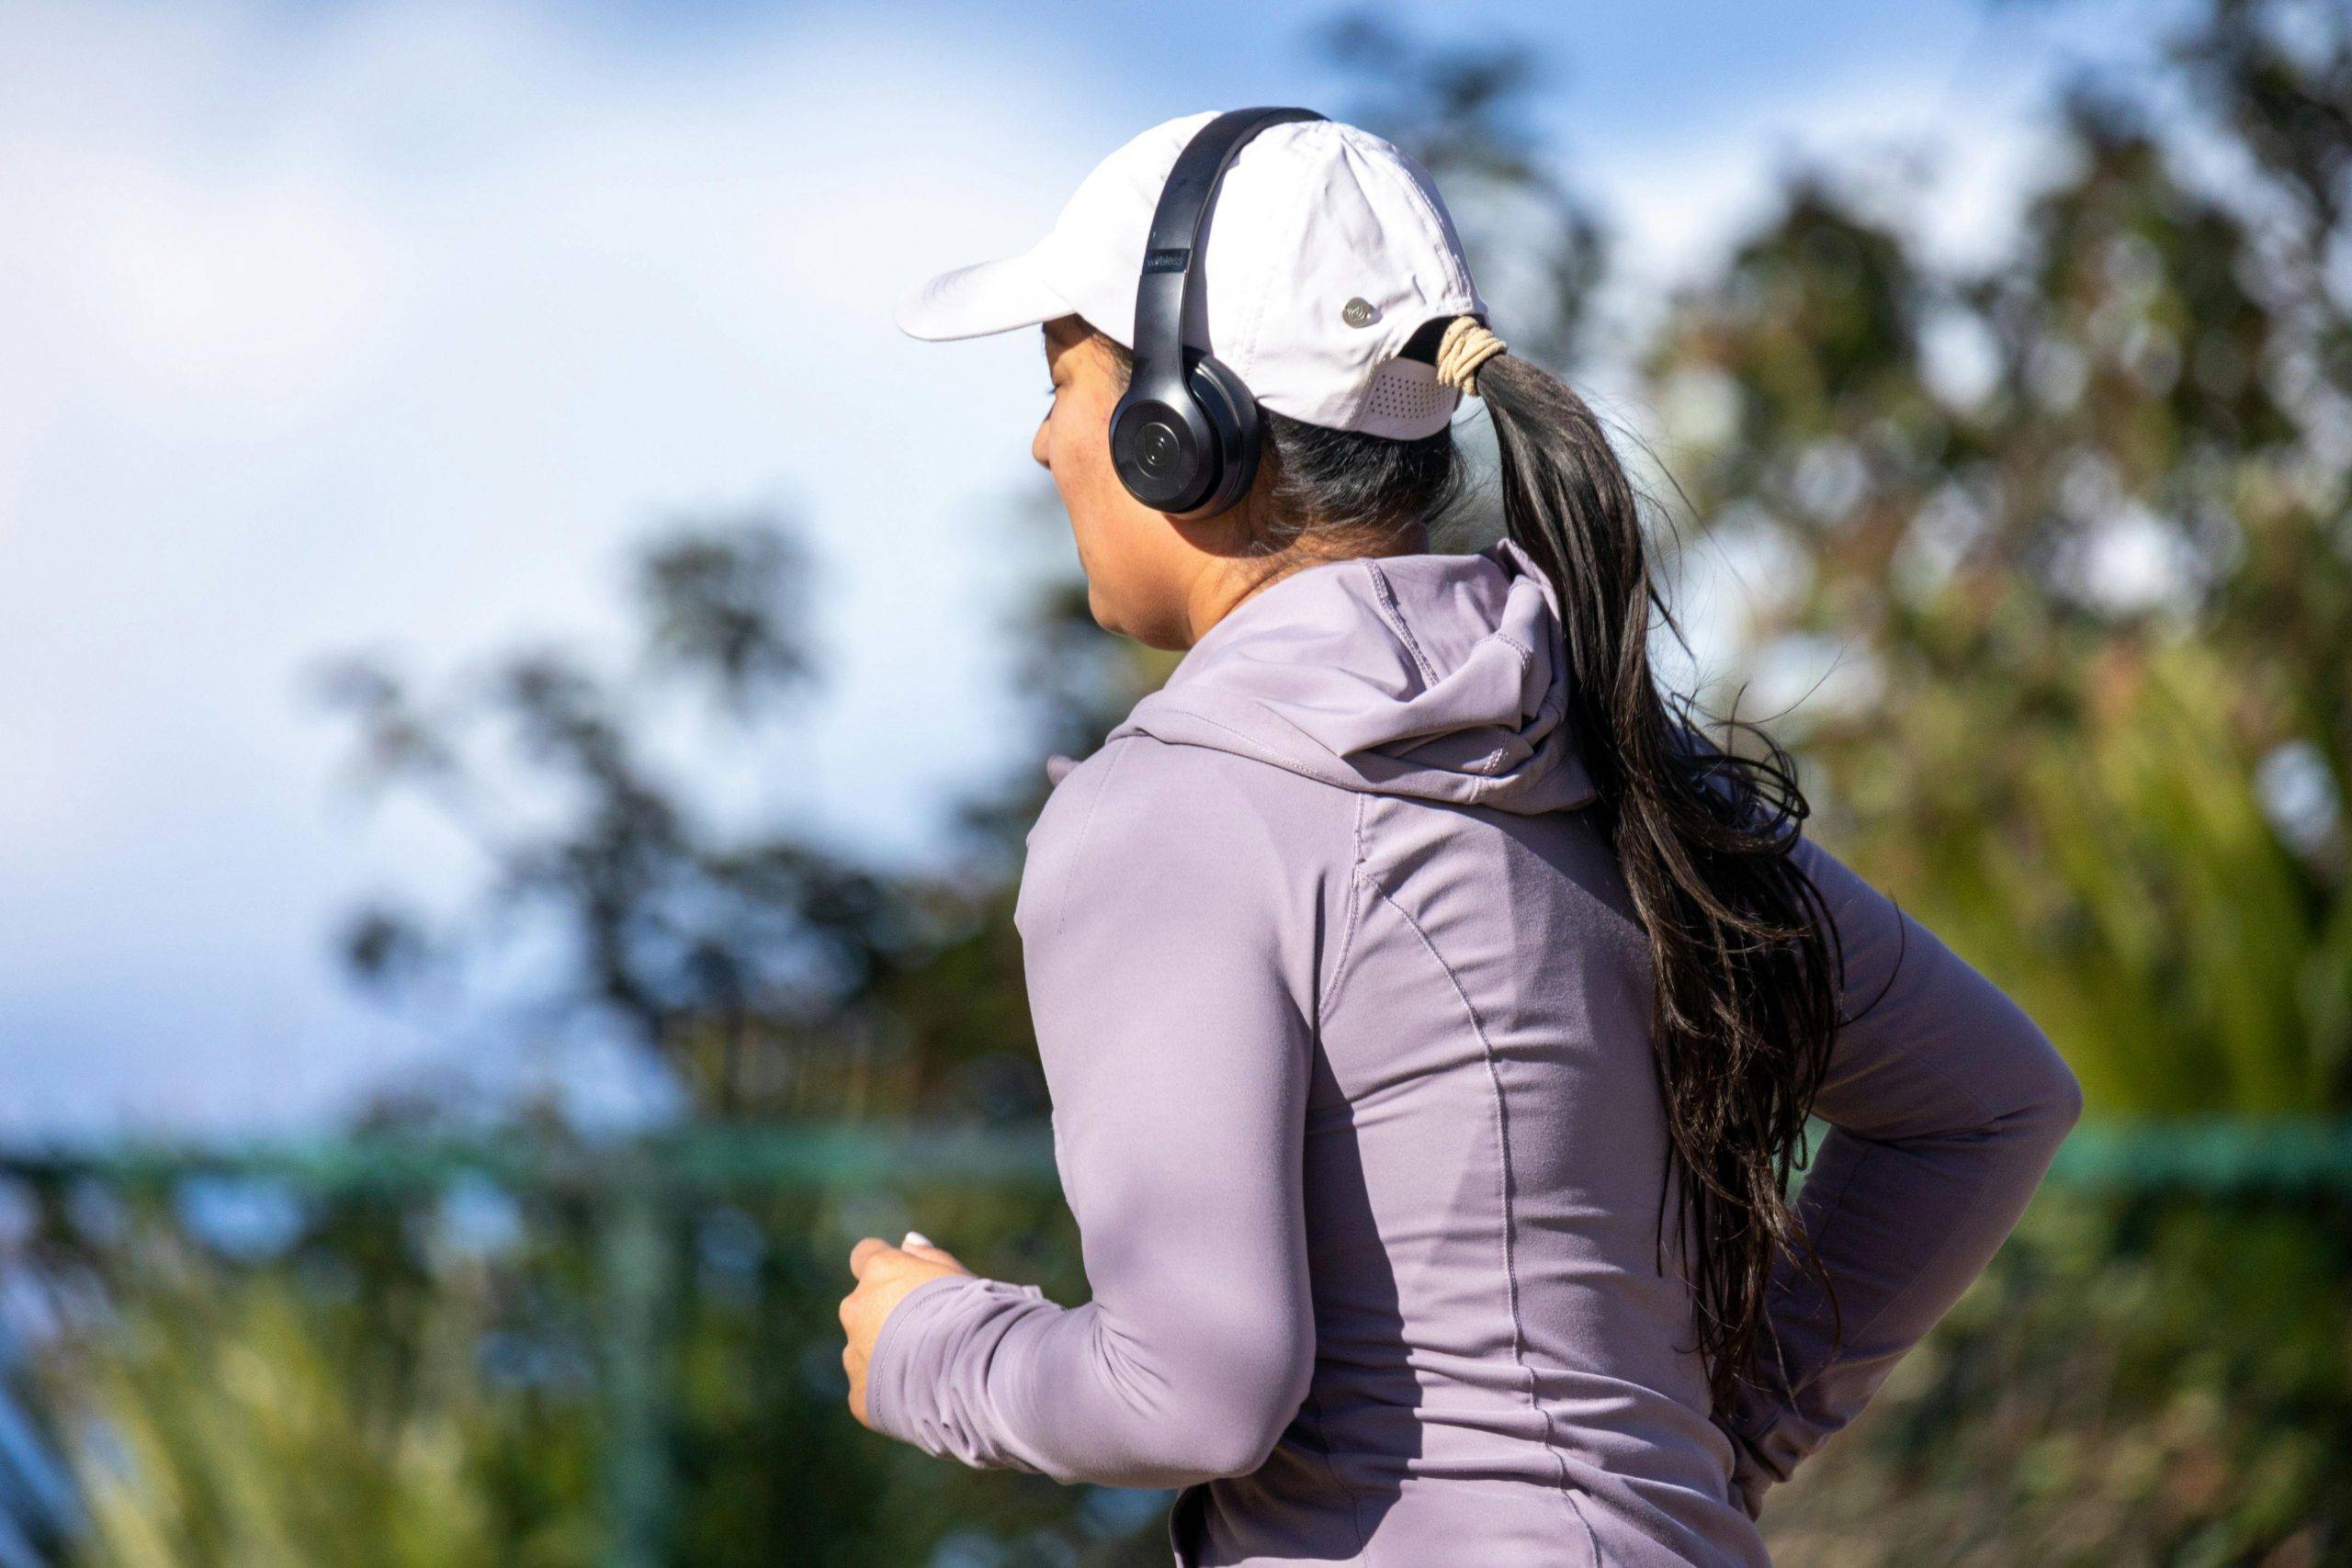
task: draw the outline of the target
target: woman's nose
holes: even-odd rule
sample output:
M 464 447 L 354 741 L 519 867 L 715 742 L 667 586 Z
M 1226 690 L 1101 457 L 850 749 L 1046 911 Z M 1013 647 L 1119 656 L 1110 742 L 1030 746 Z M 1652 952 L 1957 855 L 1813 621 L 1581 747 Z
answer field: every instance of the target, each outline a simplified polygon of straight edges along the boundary
M 1033 459 L 1040 466 L 1050 469 L 1047 438 L 1050 418 L 1049 414 L 1046 419 L 1041 420 L 1033 437 L 1032 451 Z

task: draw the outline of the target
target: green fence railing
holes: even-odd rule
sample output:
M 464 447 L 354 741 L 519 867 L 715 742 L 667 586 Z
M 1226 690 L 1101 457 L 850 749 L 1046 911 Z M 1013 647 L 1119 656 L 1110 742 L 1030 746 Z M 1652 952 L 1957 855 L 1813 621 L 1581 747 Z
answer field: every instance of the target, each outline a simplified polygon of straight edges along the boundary
M 2078 1126 L 2059 1150 L 2049 1179 L 2064 1186 L 2128 1193 L 2182 1193 L 2218 1196 L 2324 1194 L 2352 1197 L 2352 1119 L 2206 1117 L 2143 1122 L 2087 1122 Z
M 0 1176 L 48 1180 L 84 1177 L 134 1187 L 209 1176 L 270 1179 L 315 1193 L 431 1189 L 465 1177 L 536 1190 L 593 1192 L 617 1189 L 707 1195 L 741 1189 L 951 1180 L 1007 1187 L 1057 1182 L 1049 1134 L 1041 1126 L 1012 1129 L 928 1128 L 915 1125 L 819 1123 L 733 1128 L 707 1127 L 605 1144 L 482 1138 L 377 1135 L 305 1140 L 0 1148 Z M 2219 1196 L 2273 1191 L 2326 1190 L 2352 1194 L 2352 1119 L 2205 1117 L 2143 1121 L 2086 1121 L 2059 1150 L 2049 1178 L 2057 1184 L 2126 1191 L 2192 1191 Z
M 309 1193 L 429 1190 L 465 1177 L 537 1190 L 592 1193 L 621 1187 L 703 1195 L 740 1189 L 947 1180 L 1018 1185 L 1057 1181 L 1049 1132 L 1040 1129 L 931 1128 L 910 1124 L 815 1123 L 735 1127 L 708 1126 L 609 1142 L 551 1141 L 513 1136 L 482 1137 L 390 1135 L 173 1144 L 98 1145 L 0 1149 L 0 1175 L 41 1181 L 86 1177 L 134 1188 L 209 1176 L 278 1180 Z

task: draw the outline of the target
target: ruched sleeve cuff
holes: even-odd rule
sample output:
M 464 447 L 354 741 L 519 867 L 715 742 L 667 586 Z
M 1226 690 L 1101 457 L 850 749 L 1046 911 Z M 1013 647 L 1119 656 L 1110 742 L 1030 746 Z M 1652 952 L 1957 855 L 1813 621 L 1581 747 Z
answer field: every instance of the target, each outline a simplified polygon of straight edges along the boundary
M 1037 1467 L 991 1438 L 1005 1427 L 988 1412 L 989 1362 L 1013 1324 L 1033 1313 L 1059 1311 L 1036 1286 L 967 1275 L 944 1275 L 923 1280 L 899 1301 L 885 1319 L 869 1357 L 866 1388 L 866 1416 L 876 1429 L 932 1454 L 978 1468 L 1011 1468 L 1037 1472 Z

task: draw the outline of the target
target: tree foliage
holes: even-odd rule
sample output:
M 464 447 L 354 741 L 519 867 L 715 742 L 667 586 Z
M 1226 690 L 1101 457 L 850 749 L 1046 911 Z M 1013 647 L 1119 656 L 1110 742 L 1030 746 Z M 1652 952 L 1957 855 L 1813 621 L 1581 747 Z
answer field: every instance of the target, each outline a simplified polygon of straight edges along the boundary
M 2343 807 L 2352 756 L 2352 409 L 2339 146 L 2348 37 L 2341 11 L 2230 0 L 2177 47 L 2193 123 L 2160 112 L 2146 87 L 2083 81 L 2060 107 L 2053 182 L 2034 196 L 2006 254 L 1975 269 L 1944 266 L 1826 177 L 1800 181 L 1773 219 L 1679 299 L 1647 363 L 1663 406 L 1710 410 L 1678 431 L 1668 453 L 1702 527 L 1768 539 L 1775 566 L 1731 683 L 1781 659 L 1837 674 L 1785 720 L 1840 835 L 1866 867 L 2042 1018 L 2085 1077 L 2096 1111 L 2342 1110 L 2352 1003 L 2352 921 Z

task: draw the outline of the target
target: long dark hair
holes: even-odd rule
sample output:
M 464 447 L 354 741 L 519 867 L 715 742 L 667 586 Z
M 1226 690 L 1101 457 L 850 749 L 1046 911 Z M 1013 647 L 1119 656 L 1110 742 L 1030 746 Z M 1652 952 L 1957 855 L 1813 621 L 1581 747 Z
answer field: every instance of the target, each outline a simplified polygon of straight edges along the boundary
M 1668 1190 L 1679 1164 L 1696 1335 L 1716 1414 L 1727 1418 L 1767 1340 L 1767 1293 L 1776 1256 L 1793 1257 L 1837 1303 L 1826 1276 L 1785 1194 L 1841 1020 L 1842 964 L 1834 921 L 1820 893 L 1792 855 L 1807 809 L 1788 752 L 1757 727 L 1734 717 L 1720 727 L 1749 737 L 1761 756 L 1742 755 L 1708 740 L 1692 702 L 1662 695 L 1648 657 L 1653 617 L 1674 624 L 1652 581 L 1639 499 L 1592 409 L 1562 381 L 1507 352 L 1485 361 L 1475 378 L 1496 436 L 1505 529 L 1551 579 L 1561 609 L 1580 754 L 1597 789 L 1596 820 L 1613 850 L 1653 958 L 1652 1055 L 1671 1138 L 1668 1169 L 1660 1191 L 1661 1246 Z M 1374 553 L 1447 511 L 1464 491 L 1464 462 L 1450 430 L 1409 441 L 1310 425 L 1267 409 L 1268 444 L 1253 504 L 1253 547 L 1272 556 L 1308 547 Z M 1419 333 L 1405 353 L 1428 359 L 1444 321 Z M 1122 344 L 1096 333 L 1125 374 L 1133 361 Z

